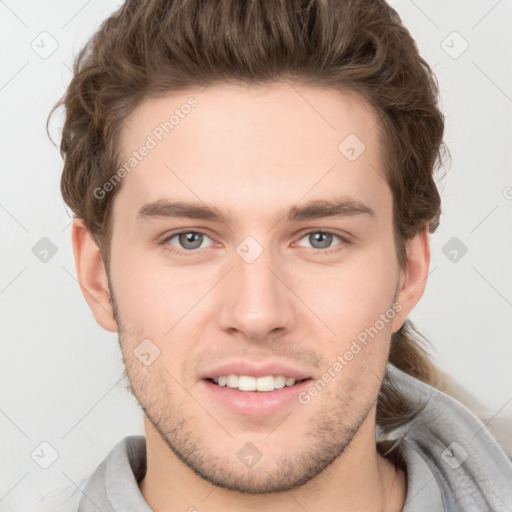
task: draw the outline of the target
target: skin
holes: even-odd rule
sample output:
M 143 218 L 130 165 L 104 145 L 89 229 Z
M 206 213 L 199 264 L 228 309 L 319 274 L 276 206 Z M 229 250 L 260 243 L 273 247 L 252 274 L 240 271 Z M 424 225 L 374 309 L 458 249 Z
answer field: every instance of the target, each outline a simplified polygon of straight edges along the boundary
M 86 299 L 99 325 L 118 335 L 131 388 L 144 411 L 148 469 L 139 487 L 147 503 L 157 512 L 180 510 L 360 511 L 401 511 L 406 495 L 405 475 L 377 452 L 375 442 L 376 401 L 387 363 L 391 334 L 399 329 L 424 292 L 430 256 L 428 230 L 421 231 L 407 244 L 408 267 L 400 269 L 393 240 L 391 192 L 384 177 L 378 138 L 378 116 L 365 100 L 353 94 L 280 82 L 263 86 L 216 85 L 144 101 L 125 122 L 120 145 L 125 156 L 138 147 L 161 121 L 193 95 L 199 103 L 123 180 L 114 202 L 110 269 L 107 274 L 100 252 L 80 219 L 74 220 L 72 237 L 78 277 Z M 303 370 L 317 380 L 364 329 L 373 325 L 397 300 L 401 309 L 307 406 L 297 401 L 274 414 L 259 417 L 237 414 L 209 398 L 199 378 L 208 367 L 241 357 L 254 361 L 278 360 Z M 218 207 L 228 218 L 227 224 L 205 220 L 159 217 L 136 222 L 136 211 L 147 202 L 161 199 L 194 201 Z M 281 215 L 286 209 L 316 199 L 331 199 L 335 196 L 356 199 L 373 209 L 375 215 L 357 215 L 288 222 Z M 338 149 L 339 143 L 352 132 L 366 144 L 366 150 L 352 163 Z M 160 349 L 160 356 L 147 367 L 134 356 L 134 349 L 147 337 Z M 246 262 L 235 250 L 248 235 L 257 240 L 263 251 L 253 263 Z M 249 470 L 236 455 L 248 441 L 262 453 L 260 461 Z M 163 241 L 180 228 L 207 233 L 198 250 L 177 236 Z M 322 246 L 313 233 L 334 230 L 350 241 L 334 238 Z

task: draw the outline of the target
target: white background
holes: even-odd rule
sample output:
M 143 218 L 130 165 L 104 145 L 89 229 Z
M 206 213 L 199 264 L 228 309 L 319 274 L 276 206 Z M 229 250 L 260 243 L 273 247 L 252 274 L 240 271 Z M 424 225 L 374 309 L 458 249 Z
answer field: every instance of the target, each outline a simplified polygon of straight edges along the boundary
M 124 387 L 123 368 L 116 335 L 104 331 L 96 324 L 77 284 L 70 238 L 70 218 L 58 190 L 63 161 L 45 133 L 45 120 L 54 102 L 61 96 L 70 78 L 73 56 L 120 2 L 75 0 L 38 2 L 0 1 L 1 44 L 0 89 L 1 114 L 0 151 L 1 156 L 0 229 L 1 400 L 0 405 L 1 450 L 0 511 L 48 510 L 33 503 L 43 494 L 65 485 L 73 492 L 123 436 L 143 432 L 142 413 Z M 446 117 L 446 138 L 452 157 L 451 167 L 440 186 L 444 209 L 438 232 L 431 237 L 432 259 L 426 292 L 411 318 L 434 347 L 438 363 L 492 411 L 512 413 L 512 270 L 512 69 L 510 64 L 512 15 L 511 0 L 467 1 L 392 1 L 441 83 L 441 107 Z M 45 440 L 59 453 L 56 462 L 44 471 L 30 456 Z M 42 237 L 50 238 L 58 252 L 44 264 L 31 251 Z M 454 236 L 466 245 L 469 251 L 454 264 L 441 249 Z M 45 37 L 45 48 L 58 43 L 57 51 L 44 60 L 31 48 Z M 452 57 L 463 49 L 464 39 L 470 47 L 456 59 Z M 52 133 L 58 135 L 58 116 Z M 51 448 L 45 447 L 45 457 L 51 457 Z M 46 30 L 56 43 L 40 33 Z

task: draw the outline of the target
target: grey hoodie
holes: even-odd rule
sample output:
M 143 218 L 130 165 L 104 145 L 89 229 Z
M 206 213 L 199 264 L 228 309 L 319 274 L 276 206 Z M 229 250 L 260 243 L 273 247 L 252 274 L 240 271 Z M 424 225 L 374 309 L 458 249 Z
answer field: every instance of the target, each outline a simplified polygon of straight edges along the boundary
M 411 421 L 386 434 L 378 427 L 376 433 L 377 440 L 397 440 L 399 452 L 406 464 L 407 496 L 403 512 L 512 512 L 512 454 L 506 454 L 481 421 L 459 401 L 388 364 L 388 374 L 391 382 L 414 401 L 426 402 L 424 409 Z M 151 512 L 137 485 L 146 473 L 146 445 L 144 436 L 128 436 L 119 442 L 89 478 L 78 506 L 78 512 Z

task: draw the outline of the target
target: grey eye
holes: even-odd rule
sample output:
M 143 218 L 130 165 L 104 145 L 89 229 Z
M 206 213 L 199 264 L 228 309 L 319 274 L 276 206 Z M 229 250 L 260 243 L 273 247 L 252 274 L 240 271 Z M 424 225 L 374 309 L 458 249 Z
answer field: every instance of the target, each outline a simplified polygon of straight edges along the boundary
M 328 248 L 331 246 L 333 238 L 333 234 L 322 232 L 315 232 L 308 235 L 308 239 L 314 248 L 319 249 L 323 249 Z
M 186 232 L 182 233 L 179 233 L 172 238 L 178 237 L 179 243 L 182 248 L 190 250 L 196 249 L 201 247 L 204 238 L 203 234 L 196 232 Z

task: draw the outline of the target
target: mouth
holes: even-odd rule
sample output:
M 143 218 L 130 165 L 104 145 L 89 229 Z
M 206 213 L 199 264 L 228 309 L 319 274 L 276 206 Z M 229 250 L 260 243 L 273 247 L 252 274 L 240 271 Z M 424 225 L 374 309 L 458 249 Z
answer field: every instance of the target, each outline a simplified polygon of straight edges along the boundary
M 237 415 L 250 416 L 271 416 L 291 407 L 295 407 L 300 403 L 298 399 L 300 393 L 305 391 L 313 380 L 312 378 L 295 379 L 282 376 L 251 377 L 247 376 L 226 375 L 213 378 L 204 378 L 200 382 L 208 401 L 212 401 L 220 406 Z
M 295 386 L 303 382 L 313 380 L 310 378 L 296 379 L 292 377 L 288 377 L 281 375 L 269 375 L 261 377 L 255 377 L 244 375 L 229 374 L 213 378 L 204 379 L 217 387 L 224 387 L 240 391 L 247 392 L 267 393 L 278 390 Z

